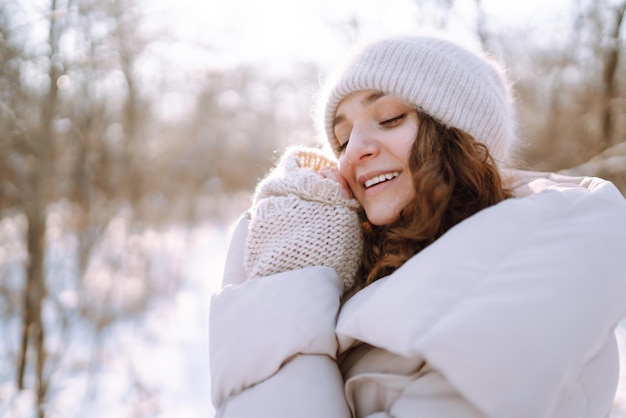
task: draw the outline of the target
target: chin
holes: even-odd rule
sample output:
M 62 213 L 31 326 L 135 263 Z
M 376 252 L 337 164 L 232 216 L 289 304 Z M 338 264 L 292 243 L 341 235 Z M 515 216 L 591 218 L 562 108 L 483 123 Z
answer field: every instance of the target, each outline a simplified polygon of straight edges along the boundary
M 372 214 L 371 216 L 366 212 L 367 219 L 370 223 L 376 226 L 385 226 L 390 224 L 394 222 L 399 219 L 399 214 Z

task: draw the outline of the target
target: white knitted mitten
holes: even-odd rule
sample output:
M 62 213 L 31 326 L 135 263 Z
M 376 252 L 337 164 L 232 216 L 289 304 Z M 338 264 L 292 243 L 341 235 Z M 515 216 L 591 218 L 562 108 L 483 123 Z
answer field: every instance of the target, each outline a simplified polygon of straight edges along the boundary
M 363 244 L 361 227 L 357 212 L 359 205 L 355 199 L 347 199 L 342 192 L 342 186 L 333 180 L 322 177 L 319 173 L 322 168 L 335 166 L 335 162 L 318 149 L 313 148 L 295 147 L 287 150 L 274 170 L 258 184 L 250 211 L 251 219 L 246 244 L 245 261 L 248 278 L 260 277 L 309 266 L 327 266 L 333 268 L 341 278 L 346 290 L 353 284 L 360 261 Z

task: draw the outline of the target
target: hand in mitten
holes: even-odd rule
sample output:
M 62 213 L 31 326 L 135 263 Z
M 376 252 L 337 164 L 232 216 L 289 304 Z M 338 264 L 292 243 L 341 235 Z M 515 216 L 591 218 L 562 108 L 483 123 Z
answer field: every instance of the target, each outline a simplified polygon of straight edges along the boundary
M 332 167 L 336 164 L 320 150 L 312 148 L 291 148 L 285 153 L 276 168 L 257 186 L 251 211 L 251 220 L 247 238 L 245 259 L 247 273 L 250 278 L 266 276 L 284 271 L 313 266 L 327 266 L 333 268 L 341 278 L 345 289 L 352 285 L 360 262 L 363 242 L 360 220 L 357 212 L 359 205 L 357 201 L 346 197 L 343 187 L 337 182 L 320 174 L 323 169 Z

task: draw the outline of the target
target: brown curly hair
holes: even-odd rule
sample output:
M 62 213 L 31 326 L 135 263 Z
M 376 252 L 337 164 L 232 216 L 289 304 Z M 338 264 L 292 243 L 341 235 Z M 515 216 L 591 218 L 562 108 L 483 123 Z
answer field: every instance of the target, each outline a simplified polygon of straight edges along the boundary
M 478 142 L 468 132 L 452 127 L 447 127 L 425 113 L 418 111 L 419 129 L 409 157 L 409 170 L 412 175 L 415 197 L 401 212 L 399 219 L 390 225 L 376 226 L 368 222 L 363 212 L 362 217 L 364 226 L 365 246 L 357 280 L 355 291 L 393 272 L 414 255 L 428 246 L 455 225 L 483 209 L 511 197 L 512 193 L 503 187 L 503 183 L 495 163 L 486 146 Z

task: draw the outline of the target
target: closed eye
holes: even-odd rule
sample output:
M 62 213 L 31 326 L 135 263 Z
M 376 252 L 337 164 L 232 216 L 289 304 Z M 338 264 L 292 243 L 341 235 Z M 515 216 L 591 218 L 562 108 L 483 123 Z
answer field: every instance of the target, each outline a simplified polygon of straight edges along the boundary
M 404 118 L 405 118 L 406 114 L 407 113 L 403 113 L 395 117 L 380 122 L 380 126 L 381 125 L 385 127 L 390 127 L 394 126 Z
M 347 140 L 342 143 L 340 141 L 340 144 L 338 148 L 339 152 L 343 152 L 346 148 L 348 144 L 349 141 Z

